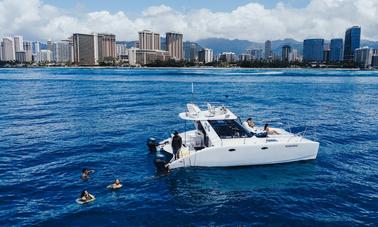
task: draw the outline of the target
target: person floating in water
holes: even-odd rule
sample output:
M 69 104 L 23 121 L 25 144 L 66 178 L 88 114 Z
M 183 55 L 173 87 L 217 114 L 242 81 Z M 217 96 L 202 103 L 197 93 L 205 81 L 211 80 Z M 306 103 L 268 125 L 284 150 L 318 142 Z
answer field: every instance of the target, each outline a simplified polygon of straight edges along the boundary
M 122 187 L 123 186 L 120 181 L 119 179 L 116 179 L 114 183 L 110 185 L 107 186 L 108 189 L 118 189 Z
M 266 132 L 268 133 L 266 134 L 273 135 L 279 135 L 279 133 L 278 132 L 274 130 L 269 128 L 267 123 L 266 125 L 265 123 L 264 130 Z
M 82 179 L 88 179 L 89 178 L 89 174 L 92 173 L 94 173 L 94 170 L 90 170 L 86 168 L 85 167 L 82 171 L 82 176 L 81 174 Z
M 175 158 L 175 160 L 179 159 L 179 152 L 182 146 L 182 139 L 178 132 L 176 131 L 175 130 L 174 135 L 172 139 L 172 143 L 171 143 L 173 154 Z
M 80 198 L 80 201 L 83 202 L 87 202 L 91 201 L 95 199 L 95 197 L 86 190 L 82 191 Z

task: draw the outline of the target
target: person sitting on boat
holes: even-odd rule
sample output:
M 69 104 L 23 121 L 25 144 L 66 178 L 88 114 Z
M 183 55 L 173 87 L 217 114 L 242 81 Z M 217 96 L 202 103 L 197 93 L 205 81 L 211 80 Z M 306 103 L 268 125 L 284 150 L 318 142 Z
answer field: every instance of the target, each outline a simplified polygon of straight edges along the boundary
M 274 130 L 269 128 L 267 123 L 266 125 L 265 123 L 264 130 L 266 132 L 268 133 L 266 134 L 273 135 L 279 135 L 279 133 L 278 132 Z
M 249 118 L 244 122 L 243 123 L 244 129 L 245 127 L 248 131 L 252 132 L 255 132 L 256 130 L 255 126 L 256 126 L 252 119 L 253 118 Z
M 81 201 L 84 202 L 85 202 L 95 199 L 95 197 L 86 190 L 85 190 L 83 191 L 82 192 L 80 198 Z
M 176 131 L 175 130 L 174 135 L 172 139 L 172 143 L 171 143 L 173 154 L 175 158 L 175 160 L 179 158 L 179 150 L 181 149 L 182 145 L 182 139 L 178 132 Z
M 86 168 L 85 167 L 82 171 L 82 177 L 81 175 L 82 179 L 88 179 L 89 178 L 89 174 L 94 172 L 94 170 L 90 170 Z

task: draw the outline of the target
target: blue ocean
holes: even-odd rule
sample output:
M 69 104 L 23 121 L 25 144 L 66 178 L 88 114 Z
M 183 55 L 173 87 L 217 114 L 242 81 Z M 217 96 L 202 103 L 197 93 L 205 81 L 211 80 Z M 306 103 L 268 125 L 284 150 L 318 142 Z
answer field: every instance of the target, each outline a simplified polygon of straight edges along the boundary
M 0 225 L 69 226 L 188 226 L 225 226 L 276 225 L 280 226 L 305 225 L 372 225 L 378 225 L 378 72 L 369 71 L 307 70 L 198 69 L 37 68 L 33 69 L 0 69 Z M 289 129 L 293 132 L 310 131 L 317 132 L 307 136 L 313 136 L 321 143 L 317 160 L 285 164 L 231 168 L 190 168 L 174 170 L 168 173 L 157 172 L 153 162 L 153 155 L 148 152 L 145 141 L 150 137 L 165 139 L 175 130 L 183 131 L 186 123 L 179 119 L 178 113 L 185 111 L 187 102 L 197 103 L 201 107 L 206 107 L 207 102 L 226 105 L 243 120 L 251 116 L 259 126 L 268 121 L 271 126 Z M 84 188 L 97 197 L 93 203 L 80 205 L 75 202 Z M 115 192 L 105 188 L 117 178 L 123 182 L 123 188 Z M 85 182 L 80 178 L 83 167 L 96 170 Z M 192 82 L 195 90 L 192 96 Z

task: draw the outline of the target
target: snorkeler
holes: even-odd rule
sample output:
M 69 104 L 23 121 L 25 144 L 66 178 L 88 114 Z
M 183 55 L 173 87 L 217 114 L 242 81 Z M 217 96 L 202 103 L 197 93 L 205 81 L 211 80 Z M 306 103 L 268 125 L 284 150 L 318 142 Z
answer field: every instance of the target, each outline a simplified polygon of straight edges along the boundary
M 79 199 L 80 202 L 83 203 L 89 202 L 95 200 L 95 197 L 86 190 L 84 190 L 84 192 L 83 190 Z
M 110 185 L 107 186 L 108 189 L 118 189 L 122 187 L 123 186 L 120 181 L 119 179 L 116 179 L 114 183 Z
M 89 178 L 89 174 L 92 173 L 96 172 L 94 170 L 90 170 L 86 168 L 85 167 L 82 171 L 82 173 L 81 178 L 84 179 L 88 179 Z

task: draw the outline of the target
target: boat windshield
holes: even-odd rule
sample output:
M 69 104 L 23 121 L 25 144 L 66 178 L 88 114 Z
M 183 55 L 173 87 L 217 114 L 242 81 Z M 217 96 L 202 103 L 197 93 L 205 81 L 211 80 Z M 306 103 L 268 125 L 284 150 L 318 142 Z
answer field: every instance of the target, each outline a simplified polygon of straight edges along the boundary
M 252 137 L 252 133 L 248 132 L 245 128 L 236 121 L 234 120 L 210 120 L 208 121 L 212 127 L 221 139 L 239 138 L 243 138 Z

